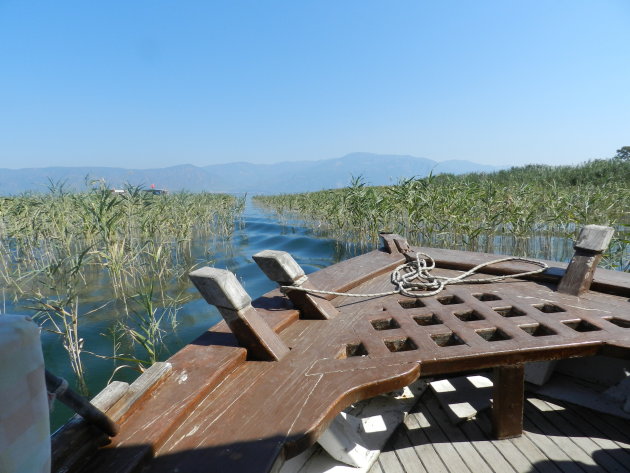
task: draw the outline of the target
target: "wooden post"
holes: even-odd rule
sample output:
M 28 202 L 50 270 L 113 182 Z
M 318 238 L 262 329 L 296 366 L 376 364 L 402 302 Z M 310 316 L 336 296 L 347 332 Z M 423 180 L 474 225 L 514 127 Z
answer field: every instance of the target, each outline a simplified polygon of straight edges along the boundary
M 114 422 L 123 422 L 127 416 L 134 412 L 172 372 L 172 364 L 167 362 L 157 362 L 145 370 L 131 385 L 117 381 L 113 382 L 90 401 L 91 405 L 103 412 Z M 100 434 L 81 417 L 76 415 L 51 436 L 52 471 L 56 472 L 77 471 L 80 465 L 99 448 L 109 443 L 104 434 Z
M 391 254 L 401 253 L 403 254 L 410 251 L 409 244 L 405 238 L 397 234 L 386 232 L 379 232 L 380 248 L 381 250 Z
M 288 348 L 251 305 L 251 299 L 232 272 L 226 270 L 204 267 L 189 274 L 190 279 L 208 303 L 216 306 L 224 319 L 242 347 L 247 348 L 249 359 L 276 361 L 280 359 L 289 352 Z
M 502 439 L 521 436 L 523 428 L 524 390 L 524 364 L 517 364 L 498 367 L 494 369 L 494 379 L 492 417 L 493 429 L 493 433 L 497 439 Z
M 283 251 L 269 250 L 265 250 L 253 255 L 253 259 L 261 269 L 272 281 L 276 282 L 281 286 L 290 286 L 301 287 L 305 289 L 314 289 L 303 270 L 290 254 Z M 300 312 L 301 318 L 310 319 L 328 319 L 332 318 L 338 314 L 337 310 L 328 300 L 306 292 L 297 290 L 287 290 L 286 294 L 295 306 Z
M 614 229 L 610 227 L 594 225 L 588 225 L 583 228 L 574 246 L 575 253 L 567 269 L 558 286 L 557 292 L 578 296 L 589 290 L 591 284 L 593 279 L 595 270 L 602 256 L 602 252 L 608 247 L 614 232 Z
M 98 431 L 79 415 L 75 415 L 51 436 L 51 472 L 74 471 L 75 467 L 88 458 L 100 447 L 109 443 L 107 435 Z M 130 384 L 114 380 L 89 402 L 96 408 L 110 416 L 109 409 L 127 393 Z
M 85 398 L 68 387 L 67 381 L 56 376 L 47 370 L 45 370 L 45 379 L 48 392 L 56 394 L 56 398 L 80 416 L 84 418 L 87 422 L 95 426 L 110 437 L 116 436 L 119 430 L 118 425 L 105 414 L 92 404 Z

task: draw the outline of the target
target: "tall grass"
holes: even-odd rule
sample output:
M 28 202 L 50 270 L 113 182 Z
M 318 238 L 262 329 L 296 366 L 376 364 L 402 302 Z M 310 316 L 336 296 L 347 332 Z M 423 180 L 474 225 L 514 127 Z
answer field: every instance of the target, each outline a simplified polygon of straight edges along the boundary
M 30 194 L 0 198 L 0 284 L 6 297 L 12 297 L 34 312 L 44 328 L 58 335 L 66 350 L 80 390 L 86 391 L 81 355 L 86 351 L 80 332 L 80 321 L 87 313 L 102 310 L 115 310 L 119 312 L 119 333 L 127 337 L 126 347 L 134 353 L 117 353 L 118 358 L 136 361 L 141 367 L 156 361 L 162 346 L 163 324 L 176 325 L 175 314 L 188 298 L 179 283 L 198 262 L 191 256 L 191 243 L 194 238 L 221 239 L 231 236 L 235 220 L 244 207 L 244 199 L 222 194 L 177 193 L 168 195 L 154 195 L 136 187 L 129 187 L 124 195 L 117 195 L 100 185 L 81 193 L 67 192 L 62 185 L 53 184 L 46 194 Z M 97 301 L 104 301 L 107 307 L 98 306 Z
M 489 174 L 440 175 L 404 180 L 393 186 L 370 187 L 360 178 L 355 178 L 349 187 L 311 193 L 253 197 L 257 202 L 274 209 L 282 215 L 297 215 L 308 220 L 312 226 L 340 240 L 367 248 L 375 246 L 378 231 L 385 230 L 400 233 L 414 243 L 429 246 L 565 260 L 572 255 L 571 241 L 584 224 L 612 225 L 618 231 L 602 264 L 608 267 L 630 272 L 630 159 L 593 160 L 580 166 L 527 166 Z

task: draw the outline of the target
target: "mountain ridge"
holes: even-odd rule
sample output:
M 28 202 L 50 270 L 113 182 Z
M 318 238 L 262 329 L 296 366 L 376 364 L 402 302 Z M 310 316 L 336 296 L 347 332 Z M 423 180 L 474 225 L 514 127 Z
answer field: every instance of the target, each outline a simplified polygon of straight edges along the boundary
M 387 185 L 412 177 L 423 177 L 431 173 L 443 173 L 492 172 L 502 168 L 460 160 L 438 162 L 430 159 L 405 155 L 385 155 L 363 152 L 355 152 L 336 158 L 307 161 L 288 161 L 270 164 L 258 164 L 243 162 L 224 163 L 201 166 L 182 164 L 161 168 L 141 169 L 95 166 L 59 166 L 42 168 L 0 169 L 0 195 L 11 195 L 31 191 L 45 191 L 51 183 L 64 182 L 67 189 L 75 190 L 84 189 L 90 180 L 104 180 L 109 187 L 123 187 L 126 183 L 148 187 L 154 183 L 156 187 L 177 191 L 181 190 L 237 193 L 242 192 L 263 194 L 303 192 L 348 186 L 353 176 L 361 176 L 370 185 Z

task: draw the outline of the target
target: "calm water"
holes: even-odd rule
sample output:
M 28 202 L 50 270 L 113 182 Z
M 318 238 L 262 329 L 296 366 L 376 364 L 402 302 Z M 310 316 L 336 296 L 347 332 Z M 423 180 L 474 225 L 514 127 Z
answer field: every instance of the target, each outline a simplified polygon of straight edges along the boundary
M 234 272 L 252 298 L 258 297 L 276 287 L 258 268 L 250 256 L 264 249 L 282 250 L 291 253 L 307 274 L 355 255 L 360 251 L 314 233 L 298 220 L 278 220 L 272 212 L 261 209 L 248 202 L 244 214 L 236 225 L 236 230 L 230 239 L 224 242 L 204 241 L 194 241 L 191 250 L 192 258 L 202 266 L 206 265 L 227 269 Z M 177 317 L 178 325 L 175 331 L 169 330 L 165 338 L 166 346 L 160 356 L 163 360 L 221 319 L 217 310 L 198 297 L 196 289 L 186 279 L 183 283 L 184 290 L 198 298 L 183 306 Z M 108 330 L 123 312 L 114 308 L 107 308 L 80 319 L 81 336 L 85 339 L 84 349 L 102 355 L 112 355 L 113 342 Z M 73 377 L 66 355 L 56 336 L 43 332 L 42 341 L 47 368 L 56 374 L 71 381 Z M 106 384 L 116 366 L 112 360 L 102 359 L 84 352 L 82 359 L 86 367 L 87 380 L 92 396 L 99 392 Z M 62 404 L 56 402 L 51 427 L 54 431 L 72 414 Z M 103 293 L 97 290 L 85 296 L 81 312 L 98 307 L 103 304 Z M 126 368 L 118 371 L 114 379 L 132 382 L 139 373 Z M 9 306 L 6 311 L 16 313 L 29 313 L 19 306 Z

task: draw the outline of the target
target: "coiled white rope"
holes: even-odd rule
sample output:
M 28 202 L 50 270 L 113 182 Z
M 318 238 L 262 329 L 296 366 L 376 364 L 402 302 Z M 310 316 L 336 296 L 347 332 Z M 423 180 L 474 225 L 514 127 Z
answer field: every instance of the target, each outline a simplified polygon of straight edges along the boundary
M 410 261 L 395 268 L 391 274 L 391 282 L 395 286 L 394 290 L 385 292 L 364 294 L 335 292 L 301 287 L 307 278 L 303 277 L 293 285 L 279 287 L 283 293 L 290 291 L 299 291 L 316 294 L 355 297 L 380 297 L 397 294 L 415 298 L 429 297 L 440 293 L 447 285 L 477 283 L 486 283 L 497 282 L 505 279 L 522 277 L 540 273 L 547 269 L 548 265 L 543 262 L 519 257 L 504 257 L 480 264 L 467 271 L 455 277 L 437 276 L 430 273 L 436 266 L 435 261 L 428 254 L 417 252 L 415 261 Z M 507 261 L 518 261 L 538 265 L 540 269 L 512 274 L 473 279 L 465 279 L 485 267 Z

